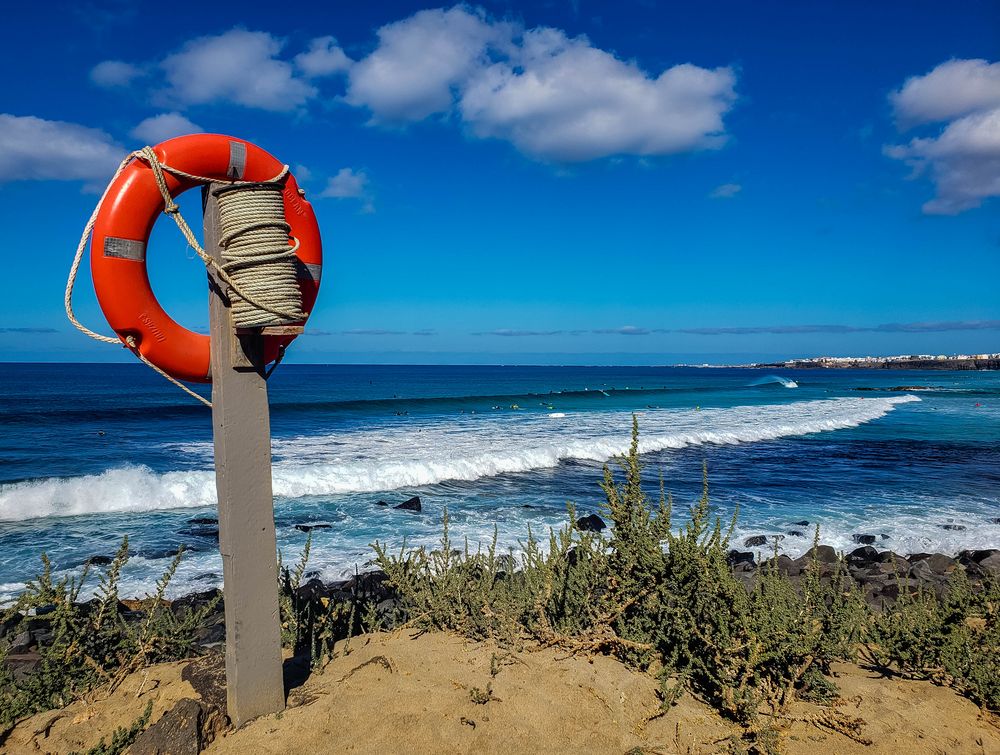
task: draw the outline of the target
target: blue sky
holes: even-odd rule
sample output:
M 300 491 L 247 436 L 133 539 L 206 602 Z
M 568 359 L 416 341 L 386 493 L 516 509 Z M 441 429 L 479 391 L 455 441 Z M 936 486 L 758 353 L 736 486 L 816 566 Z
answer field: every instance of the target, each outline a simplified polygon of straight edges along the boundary
M 201 130 L 247 137 L 292 165 L 314 204 L 325 239 L 325 276 L 318 306 L 288 359 L 318 362 L 642 363 L 732 361 L 785 356 L 1000 351 L 1000 305 L 994 291 L 1000 272 L 1000 11 L 993 2 L 659 4 L 568 2 L 428 6 L 414 3 L 242 4 L 23 3 L 6 10 L 0 114 L 0 218 L 7 230 L 0 281 L 0 346 L 3 359 L 93 361 L 131 358 L 126 352 L 87 340 L 64 321 L 62 292 L 72 251 L 100 190 L 124 152 L 181 132 Z M 204 273 L 171 224 L 161 218 L 150 245 L 149 264 L 155 292 L 178 322 L 198 329 L 207 325 Z M 79 285 L 77 312 L 92 328 L 104 325 L 88 280 Z M 193 197 L 181 206 L 195 218 L 199 208 Z

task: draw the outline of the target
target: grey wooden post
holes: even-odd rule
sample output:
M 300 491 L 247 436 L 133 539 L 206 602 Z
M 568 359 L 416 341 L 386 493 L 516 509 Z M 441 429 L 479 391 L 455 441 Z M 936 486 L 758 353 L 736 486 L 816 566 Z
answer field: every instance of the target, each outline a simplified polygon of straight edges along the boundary
M 210 326 L 214 448 L 219 515 L 220 547 L 223 563 L 226 634 L 226 666 L 228 714 L 236 727 L 258 716 L 283 710 L 284 696 L 277 583 L 276 546 L 272 493 L 270 431 L 267 386 L 260 361 L 260 335 L 237 336 L 232 322 L 230 306 L 224 290 L 212 284 L 210 294 Z M 207 186 L 203 191 L 205 251 L 221 262 L 218 201 Z

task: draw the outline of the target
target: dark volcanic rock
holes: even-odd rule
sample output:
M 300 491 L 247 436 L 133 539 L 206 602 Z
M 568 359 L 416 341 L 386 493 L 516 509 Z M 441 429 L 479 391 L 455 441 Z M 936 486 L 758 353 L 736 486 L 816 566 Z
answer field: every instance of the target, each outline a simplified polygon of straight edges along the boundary
M 0 613 L 0 638 L 6 637 L 9 634 L 20 624 L 24 617 L 21 613 L 16 612 L 5 618 Z
M 746 538 L 743 543 L 744 547 L 757 547 L 766 545 L 767 541 L 767 537 L 763 535 L 754 535 Z
M 422 510 L 420 498 L 415 496 L 394 507 L 395 509 L 408 511 L 419 512 Z
M 853 542 L 863 545 L 870 545 L 876 542 L 876 535 L 866 534 L 853 534 L 852 537 Z
M 995 554 L 1000 553 L 1000 550 L 992 549 L 984 550 L 963 550 L 958 555 L 958 560 L 962 565 L 977 564 Z
M 10 638 L 7 649 L 10 654 L 15 655 L 26 653 L 36 644 L 31 632 L 27 631 L 23 631 Z
M 188 524 L 201 525 L 216 525 L 219 523 L 217 518 L 211 517 L 196 517 L 188 520 Z
M 953 531 L 964 531 L 967 529 L 966 526 L 957 524 L 945 524 L 941 525 L 943 529 Z
M 150 560 L 169 558 L 175 558 L 179 549 L 183 548 L 185 553 L 197 552 L 199 549 L 186 544 L 180 546 L 164 549 L 157 549 L 146 551 L 141 551 L 140 554 L 143 558 Z
M 916 565 L 916 563 L 926 563 L 933 573 L 939 575 L 947 575 L 954 571 L 957 564 L 956 560 L 943 554 L 935 553 L 933 554 L 919 554 L 911 555 L 909 560 L 912 565 Z
M 808 520 L 799 520 L 801 521 L 797 521 L 790 523 L 793 525 L 802 527 L 810 525 Z
M 805 533 L 799 530 L 790 530 L 786 533 L 788 536 L 801 537 L 806 537 Z
M 991 518 L 990 521 L 990 523 L 995 524 L 1000 524 L 1000 518 Z
M 879 562 L 880 553 L 875 548 L 869 545 L 865 545 L 852 551 L 846 558 L 848 564 L 852 566 L 867 565 Z
M 1000 576 L 1000 553 L 995 553 L 978 562 L 977 566 L 995 576 Z
M 294 529 L 304 532 L 309 532 L 313 530 L 327 529 L 331 529 L 333 525 L 322 523 L 315 524 L 296 524 Z
M 743 564 L 747 564 L 751 566 L 755 565 L 755 557 L 754 553 L 747 551 L 730 550 L 727 556 L 727 561 L 731 567 Z
M 811 549 L 798 560 L 808 562 L 815 558 L 820 564 L 831 565 L 835 564 L 840 560 L 836 550 L 832 546 L 826 545 L 819 545 Z
M 100 555 L 95 555 L 86 559 L 82 564 L 86 566 L 105 566 L 109 565 L 114 561 L 111 557 Z
M 379 500 L 376 504 L 376 505 L 381 506 L 388 507 L 389 504 L 385 501 L 383 500 Z
M 134 755 L 197 755 L 202 751 L 201 727 L 203 715 L 202 706 L 195 700 L 186 698 L 179 701 L 156 722 L 138 736 L 129 751 Z
M 773 562 L 775 567 L 780 574 L 791 577 L 797 576 L 802 572 L 802 568 L 797 562 L 792 560 L 789 556 L 782 554 Z
M 587 516 L 579 518 L 576 522 L 576 528 L 582 531 L 600 532 L 606 528 L 607 526 L 603 519 L 595 513 Z

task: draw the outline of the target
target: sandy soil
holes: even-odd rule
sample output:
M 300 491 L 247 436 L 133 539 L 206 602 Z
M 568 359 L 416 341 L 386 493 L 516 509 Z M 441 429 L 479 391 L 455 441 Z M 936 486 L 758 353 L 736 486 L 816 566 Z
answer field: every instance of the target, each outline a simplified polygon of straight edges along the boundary
M 416 638 L 397 633 L 355 638 L 321 674 L 315 674 L 289 693 L 289 706 L 282 714 L 265 717 L 215 740 L 206 752 L 219 754 L 344 752 L 357 753 L 625 753 L 636 748 L 655 753 L 717 753 L 737 730 L 688 694 L 665 716 L 646 722 L 657 706 L 655 678 L 631 671 L 611 659 L 571 657 L 555 649 L 508 654 L 489 643 L 471 643 L 447 633 L 429 633 Z M 863 719 L 862 735 L 874 743 L 869 747 L 809 720 L 822 718 L 825 708 L 798 703 L 791 713 L 796 720 L 785 729 L 782 742 L 788 753 L 1000 753 L 1000 727 L 951 690 L 927 683 L 883 679 L 846 663 L 836 669 L 845 702 L 835 709 L 842 714 Z M 5 752 L 66 752 L 91 746 L 104 733 L 135 719 L 150 698 L 154 700 L 153 722 L 178 699 L 198 696 L 180 676 L 180 664 L 162 664 L 132 678 L 109 700 L 77 703 L 58 713 L 41 714 L 21 723 L 7 741 Z

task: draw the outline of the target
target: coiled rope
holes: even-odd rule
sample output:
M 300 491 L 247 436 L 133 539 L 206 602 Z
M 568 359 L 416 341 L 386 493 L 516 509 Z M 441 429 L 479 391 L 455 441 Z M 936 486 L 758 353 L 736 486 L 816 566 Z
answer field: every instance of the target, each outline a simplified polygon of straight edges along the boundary
M 228 286 L 234 327 L 259 327 L 303 321 L 307 315 L 302 312 L 295 263 L 298 239 L 289 247 L 290 226 L 285 222 L 283 199 L 284 183 L 289 173 L 287 164 L 273 179 L 266 182 L 224 181 L 190 174 L 160 162 L 152 146 L 131 153 L 123 159 L 108 184 L 85 227 L 70 268 L 64 299 L 67 317 L 76 328 L 93 339 L 117 345 L 122 340 L 96 333 L 80 323 L 73 310 L 72 296 L 81 261 L 103 203 L 114 182 L 134 158 L 149 164 L 164 202 L 163 212 L 172 217 L 188 244 L 216 277 Z M 218 264 L 202 247 L 182 215 L 167 186 L 165 172 L 195 183 L 228 183 L 213 193 L 218 197 L 221 232 L 222 264 Z M 134 336 L 127 336 L 124 343 L 143 363 L 210 408 L 212 403 L 171 376 L 142 356 Z

